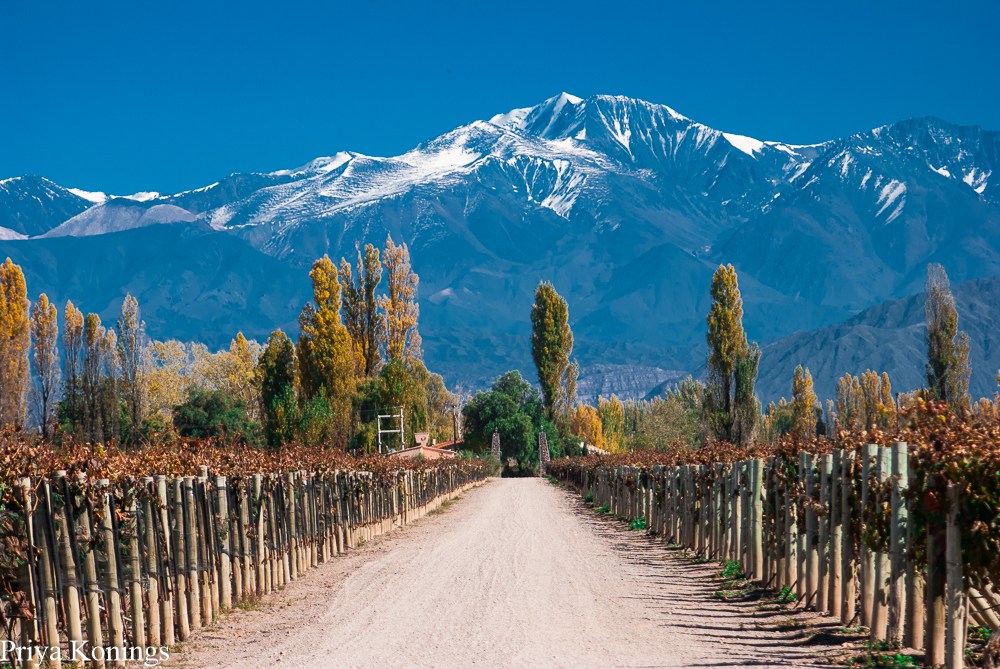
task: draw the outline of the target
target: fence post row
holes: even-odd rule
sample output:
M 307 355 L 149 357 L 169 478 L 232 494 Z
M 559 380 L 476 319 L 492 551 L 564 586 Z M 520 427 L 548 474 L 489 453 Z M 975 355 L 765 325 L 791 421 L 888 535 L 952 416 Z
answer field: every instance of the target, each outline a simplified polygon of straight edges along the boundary
M 904 441 L 885 448 L 866 443 L 855 450 L 838 449 L 819 455 L 801 452 L 793 462 L 782 456 L 728 463 L 642 467 L 604 467 L 578 471 L 553 461 L 547 471 L 579 489 L 595 505 L 630 521 L 645 517 L 649 531 L 661 540 L 708 558 L 738 562 L 746 574 L 763 585 L 790 589 L 802 604 L 837 618 L 843 624 L 868 626 L 873 641 L 887 641 L 926 651 L 927 666 L 963 667 L 968 623 L 1000 630 L 1000 594 L 987 582 L 977 589 L 969 586 L 962 568 L 959 486 L 929 477 L 928 486 L 941 500 L 947 500 L 947 516 L 929 519 L 924 536 L 915 529 L 906 492 L 915 477 Z M 859 526 L 873 527 L 885 522 L 885 542 L 874 550 L 859 534 Z M 926 540 L 927 570 L 913 562 L 914 541 Z
M 371 472 L 291 472 L 284 476 L 258 474 L 243 478 L 211 477 L 206 466 L 195 476 L 90 481 L 82 472 L 71 478 L 64 470 L 36 482 L 26 479 L 17 481 L 17 503 L 22 507 L 28 559 L 18 573 L 18 588 L 27 596 L 29 616 L 12 610 L 14 638 L 0 638 L 23 647 L 60 648 L 60 653 L 27 654 L 18 666 L 59 668 L 84 641 L 93 652 L 87 666 L 99 668 L 146 660 L 146 649 L 172 646 L 235 605 L 270 592 L 361 542 L 417 519 L 482 480 L 486 474 L 452 466 L 423 471 L 399 470 L 380 477 Z M 635 508 L 649 515 L 659 510 L 658 498 L 647 496 Z

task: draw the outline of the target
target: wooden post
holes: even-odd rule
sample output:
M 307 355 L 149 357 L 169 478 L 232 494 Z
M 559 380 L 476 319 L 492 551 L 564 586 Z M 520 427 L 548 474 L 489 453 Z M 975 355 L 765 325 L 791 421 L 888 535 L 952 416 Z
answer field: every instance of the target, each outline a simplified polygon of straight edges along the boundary
M 752 537 L 752 553 L 753 579 L 759 582 L 764 580 L 763 527 L 763 505 L 762 492 L 763 460 L 755 459 L 750 463 L 751 469 L 751 484 L 750 493 L 751 497 L 752 521 L 751 531 Z
M 109 498 L 110 481 L 103 478 L 100 482 L 101 496 L 101 538 L 106 553 L 104 581 L 108 606 L 108 629 L 111 645 L 114 650 L 114 666 L 125 666 L 122 660 L 124 649 L 124 634 L 120 585 L 118 577 L 116 539 L 112 523 L 112 511 Z
M 60 645 L 58 626 L 58 614 L 59 608 L 57 588 L 58 575 L 56 573 L 59 540 L 53 530 L 51 500 L 51 483 L 47 480 L 41 480 L 39 490 L 39 507 L 33 515 L 33 519 L 36 543 L 42 546 L 39 558 L 40 564 L 42 595 L 42 611 L 45 634 L 45 644 L 52 649 Z M 49 669 L 59 669 L 61 665 L 60 658 L 49 652 Z M 77 600 L 77 617 L 76 624 L 79 625 L 79 604 Z
M 841 557 L 842 561 L 841 614 L 841 622 L 845 625 L 849 625 L 854 621 L 856 613 L 856 570 L 857 566 L 855 545 L 852 530 L 852 526 L 854 515 L 854 475 L 855 455 L 854 451 L 844 451 L 841 460 L 841 472 L 840 491 L 841 497 L 840 516 L 842 531 L 842 540 Z
M 876 552 L 875 559 L 874 603 L 872 621 L 870 627 L 870 637 L 872 641 L 881 641 L 887 639 L 888 608 L 890 565 L 888 552 L 881 550 Z M 881 486 L 888 480 L 891 465 L 889 448 L 879 446 L 876 475 Z M 884 493 L 881 493 L 876 501 L 879 507 L 886 501 Z
M 145 548 L 144 558 L 145 562 L 145 569 L 148 579 L 147 596 L 148 600 L 147 628 L 146 639 L 150 646 L 161 646 L 161 627 L 159 591 L 159 584 L 160 573 L 154 519 L 152 508 L 152 504 L 148 498 L 144 498 L 141 503 L 142 523 L 144 533 L 143 537 Z M 143 479 L 143 487 L 154 496 L 157 492 L 153 477 L 147 477 Z M 138 515 L 136 519 L 138 524 Z
M 61 514 L 61 521 L 58 525 L 59 558 L 62 569 L 62 590 L 65 612 L 68 642 L 83 643 L 82 616 L 80 593 L 80 585 L 77 579 L 76 563 L 70 529 L 73 525 L 73 502 L 69 493 L 68 483 L 65 470 L 60 470 L 54 473 L 55 487 L 62 499 Z
M 78 544 L 83 546 L 84 552 L 82 569 L 86 592 L 87 624 L 87 636 L 91 648 L 104 647 L 103 634 L 101 625 L 99 581 L 97 569 L 97 563 L 92 540 L 92 519 L 88 503 L 85 496 L 81 498 L 79 506 L 81 510 L 78 528 Z M 86 476 L 82 473 L 78 473 L 78 482 L 82 489 L 87 487 Z M 100 659 L 96 659 L 92 662 L 96 667 L 104 669 L 103 655 Z
M 861 544 L 861 571 L 860 575 L 861 593 L 861 606 L 860 619 L 863 626 L 871 627 L 873 618 L 875 597 L 875 555 L 862 539 Z M 873 512 L 874 502 L 871 498 L 870 481 L 878 450 L 877 444 L 866 444 L 863 448 L 863 453 L 861 479 L 861 495 L 862 523 L 866 525 L 871 522 Z
M 25 532 L 28 542 L 28 555 L 24 565 L 19 569 L 22 590 L 27 596 L 34 614 L 31 618 L 25 617 L 19 621 L 22 647 L 30 647 L 39 644 L 38 616 L 45 613 L 39 608 L 39 603 L 36 599 L 35 564 L 35 558 L 36 536 L 34 530 L 32 488 L 30 478 L 24 478 L 19 481 L 22 502 L 25 515 Z M 37 669 L 38 663 L 35 655 L 31 652 L 29 657 L 23 663 L 24 669 Z
M 806 497 L 808 501 L 805 510 L 807 548 L 806 553 L 806 604 L 817 608 L 817 599 L 819 583 L 819 552 L 817 516 L 813 506 L 816 498 L 816 477 L 815 456 L 811 454 L 806 454 Z
M 819 566 L 819 575 L 816 608 L 819 612 L 829 612 L 829 592 L 830 582 L 829 553 L 830 523 L 831 518 L 830 479 L 832 471 L 832 454 L 823 454 L 819 460 L 819 481 L 820 485 L 819 494 L 820 508 L 824 511 L 823 515 L 817 517 L 818 531 L 818 546 L 817 550 Z
M 924 577 L 923 570 L 919 568 L 914 561 L 908 559 L 906 567 L 906 620 L 904 642 L 909 648 L 924 649 L 924 642 L 925 604 L 924 597 Z M 908 522 L 906 529 L 906 540 L 908 549 L 916 543 L 916 528 L 912 522 Z M 916 477 L 915 469 L 908 468 L 908 485 L 912 484 Z
M 806 474 L 808 466 L 808 454 L 800 451 L 798 465 L 798 482 L 800 489 L 798 497 L 796 523 L 797 547 L 796 545 L 797 561 L 796 568 L 797 572 L 796 585 L 796 591 L 798 602 L 804 606 L 808 603 L 807 563 L 808 545 L 808 535 L 805 520 L 807 504 L 808 479 Z
M 174 606 L 178 599 L 179 586 L 175 578 L 176 566 L 176 544 L 172 544 L 172 532 L 167 503 L 167 483 L 164 475 L 156 475 L 155 480 L 158 507 L 160 538 L 162 545 L 161 554 L 164 558 L 160 572 L 166 586 L 161 593 L 161 617 L 162 643 L 171 647 L 175 642 Z
M 965 599 L 961 547 L 961 533 L 959 522 L 960 489 L 958 485 L 949 483 L 947 487 L 947 500 L 948 506 L 946 526 L 946 582 L 947 598 L 945 656 L 945 669 L 960 669 L 964 666 L 965 644 L 965 635 L 967 627 L 967 608 Z
M 183 499 L 184 537 L 186 552 L 186 559 L 188 594 L 188 611 L 192 630 L 199 630 L 203 625 L 211 622 L 202 619 L 201 585 L 199 576 L 198 549 L 197 513 L 194 495 L 194 476 L 186 476 L 183 480 L 184 492 Z
M 128 539 L 129 551 L 129 599 L 132 628 L 131 645 L 143 647 L 147 645 L 146 627 L 143 603 L 142 574 L 142 564 L 139 540 L 139 526 L 140 528 L 138 505 L 133 496 L 129 506 L 129 514 L 134 525 Z
M 841 488 L 844 451 L 836 448 L 832 456 L 832 467 L 830 475 L 829 510 L 829 578 L 828 609 L 831 615 L 839 619 L 842 614 L 842 601 L 841 597 L 843 573 L 842 543 L 843 539 L 842 510 L 842 501 Z
M 177 610 L 178 632 L 178 639 L 183 642 L 189 638 L 192 625 L 192 616 L 188 606 L 190 596 L 187 591 L 191 586 L 188 581 L 188 554 L 186 536 L 184 479 L 179 477 L 172 480 L 174 504 L 172 524 L 172 531 L 175 559 L 175 578 L 177 585 L 175 598 Z
M 894 643 L 903 643 L 904 622 L 906 618 L 906 561 L 906 535 L 908 520 L 904 496 L 908 483 L 908 469 L 907 446 L 906 442 L 895 442 L 891 448 L 891 467 L 892 485 L 891 500 L 889 597 L 888 606 L 887 639 Z
M 228 501 L 229 492 L 226 477 L 218 476 L 215 482 L 215 490 L 217 498 L 217 520 L 218 530 L 217 541 L 219 545 L 220 569 L 220 604 L 222 609 L 226 610 L 232 607 L 231 557 L 232 547 Z
M 783 577 L 784 585 L 797 591 L 800 586 L 797 580 L 796 568 L 797 564 L 797 553 L 796 546 L 798 541 L 797 528 L 796 498 L 794 480 L 789 478 L 789 473 L 783 459 L 779 460 L 785 468 L 783 472 L 784 489 L 782 497 L 783 501 L 784 525 L 784 572 Z

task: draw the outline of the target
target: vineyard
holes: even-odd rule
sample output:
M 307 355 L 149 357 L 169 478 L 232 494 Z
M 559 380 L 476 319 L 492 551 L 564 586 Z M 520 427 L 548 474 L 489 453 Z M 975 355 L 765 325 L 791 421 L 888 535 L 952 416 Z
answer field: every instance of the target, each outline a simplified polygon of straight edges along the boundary
M 250 604 L 320 564 L 373 537 L 416 519 L 493 473 L 483 460 L 409 461 L 403 469 L 399 462 L 379 457 L 356 458 L 322 448 L 288 447 L 275 451 L 225 449 L 211 442 L 194 442 L 128 452 L 78 445 L 54 449 L 6 433 L 0 441 L 0 638 L 11 665 L 27 667 L 72 665 L 121 666 L 127 661 L 154 666 L 172 646 L 234 606 Z
M 971 636 L 991 639 L 981 650 L 984 666 L 992 666 L 1000 619 L 1000 594 L 993 585 L 1000 582 L 1000 432 L 994 419 L 950 410 L 944 403 L 920 402 L 901 416 L 901 428 L 894 433 L 844 433 L 833 439 L 738 448 L 719 444 L 692 451 L 684 448 L 552 461 L 548 473 L 577 488 L 602 509 L 648 527 L 652 534 L 692 550 L 704 559 L 736 562 L 757 583 L 787 593 L 805 606 L 839 619 L 843 625 L 867 627 L 872 642 L 886 647 L 924 650 L 926 666 L 963 667 L 967 659 Z

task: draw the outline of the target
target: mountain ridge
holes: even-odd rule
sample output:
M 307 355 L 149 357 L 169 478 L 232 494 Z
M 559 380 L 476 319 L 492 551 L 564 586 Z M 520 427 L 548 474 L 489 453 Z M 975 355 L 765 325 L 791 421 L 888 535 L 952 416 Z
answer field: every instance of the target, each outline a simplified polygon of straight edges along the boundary
M 122 198 L 61 187 L 50 181 L 0 181 L 0 232 L 0 243 L 13 258 L 62 260 L 63 246 L 44 241 L 66 233 L 104 239 L 113 247 L 142 244 L 172 226 L 240 240 L 239 246 L 222 240 L 212 248 L 246 260 L 246 247 L 279 263 L 281 276 L 302 273 L 301 287 L 289 292 L 289 303 L 306 298 L 305 266 L 324 253 L 351 257 L 356 243 L 382 243 L 386 235 L 409 243 L 421 284 L 422 324 L 428 361 L 451 381 L 478 386 L 511 366 L 530 372 L 527 318 L 536 281 L 552 280 L 568 300 L 582 364 L 595 367 L 593 386 L 605 391 L 619 381 L 632 395 L 639 392 L 621 370 L 635 368 L 635 378 L 662 381 L 666 370 L 695 370 L 704 360 L 704 324 L 711 273 L 720 262 L 732 262 L 740 272 L 749 336 L 766 344 L 840 323 L 877 304 L 918 292 L 926 262 L 942 262 L 957 283 L 1000 275 L 1000 187 L 993 175 L 1000 164 L 1000 133 L 922 116 L 806 146 L 766 141 L 710 128 L 666 106 L 622 96 L 575 97 L 565 92 L 539 103 L 468 123 L 389 158 L 342 151 L 285 171 L 231 174 L 210 185 L 174 194 L 139 193 Z M 155 335 L 214 340 L 217 333 L 175 318 Z M 39 271 L 29 288 L 62 296 L 75 277 Z M 245 329 L 260 337 L 275 323 L 293 323 L 297 307 L 289 305 L 270 322 L 251 322 Z M 128 275 L 101 280 L 97 302 L 109 306 L 115 297 L 110 287 L 129 285 Z M 190 305 L 200 304 L 190 291 L 205 290 L 204 277 L 193 275 L 175 288 Z M 124 265 L 113 262 L 94 271 L 120 274 Z M 183 261 L 164 259 L 163 266 L 184 274 Z M 85 245 L 100 266 L 99 244 Z M 229 271 L 253 276 L 253 268 L 231 267 Z

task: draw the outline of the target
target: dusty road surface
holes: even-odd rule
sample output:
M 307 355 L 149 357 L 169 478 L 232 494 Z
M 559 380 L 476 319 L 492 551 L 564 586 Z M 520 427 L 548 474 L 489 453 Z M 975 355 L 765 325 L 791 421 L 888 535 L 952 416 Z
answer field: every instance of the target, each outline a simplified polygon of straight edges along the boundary
M 820 666 L 823 653 L 789 628 L 787 613 L 764 612 L 756 605 L 725 603 L 712 598 L 719 586 L 710 569 L 675 555 L 638 532 L 624 532 L 622 523 L 594 515 L 575 496 L 541 479 L 497 479 L 467 493 L 447 510 L 386 536 L 306 575 L 255 609 L 236 611 L 193 638 L 168 664 L 180 667 L 308 667 L 313 668 L 380 667 L 761 667 Z

